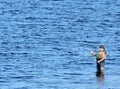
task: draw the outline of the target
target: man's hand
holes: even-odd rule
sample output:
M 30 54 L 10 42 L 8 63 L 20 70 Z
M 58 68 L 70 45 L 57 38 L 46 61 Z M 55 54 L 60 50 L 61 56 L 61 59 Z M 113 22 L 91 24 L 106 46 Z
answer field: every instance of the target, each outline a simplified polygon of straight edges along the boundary
M 97 61 L 99 63 L 102 61 Z
M 91 54 L 95 56 L 95 53 L 92 51 L 90 51 L 90 55 Z

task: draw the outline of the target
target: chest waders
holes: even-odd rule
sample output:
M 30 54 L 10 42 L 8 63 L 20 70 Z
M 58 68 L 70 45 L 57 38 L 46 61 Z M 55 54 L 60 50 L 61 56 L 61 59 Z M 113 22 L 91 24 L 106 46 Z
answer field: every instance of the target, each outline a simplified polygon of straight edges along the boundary
M 99 63 L 97 61 L 101 60 L 102 58 L 102 52 L 106 52 L 104 51 L 100 51 L 96 54 L 96 58 L 97 70 L 96 75 L 99 76 L 104 76 L 104 68 L 105 60 Z

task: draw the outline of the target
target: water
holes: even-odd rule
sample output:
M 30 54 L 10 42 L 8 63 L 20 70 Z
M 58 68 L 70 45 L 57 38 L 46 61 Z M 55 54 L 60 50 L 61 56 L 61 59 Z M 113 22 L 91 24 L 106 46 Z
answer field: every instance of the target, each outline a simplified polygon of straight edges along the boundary
M 120 46 L 120 4 L 119 0 L 0 0 L 0 89 L 120 89 L 120 74 L 119 70 Z M 105 69 L 106 73 L 104 78 L 100 78 L 95 76 L 96 69 L 95 58 L 90 55 L 89 52 L 90 50 L 97 51 L 100 44 L 104 44 L 106 48 L 107 54 Z

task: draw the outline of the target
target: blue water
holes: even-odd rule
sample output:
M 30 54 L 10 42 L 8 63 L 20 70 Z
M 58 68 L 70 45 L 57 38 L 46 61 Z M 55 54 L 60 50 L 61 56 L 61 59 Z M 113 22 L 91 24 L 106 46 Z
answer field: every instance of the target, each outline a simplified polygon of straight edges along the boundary
M 0 89 L 120 89 L 120 61 L 119 63 L 120 55 L 120 0 L 0 0 Z M 89 51 L 93 50 L 95 52 L 99 50 L 98 46 L 101 44 L 104 44 L 106 48 L 107 54 L 105 69 L 105 78 L 99 77 L 101 78 L 95 76 L 96 69 L 95 58 L 90 55 Z

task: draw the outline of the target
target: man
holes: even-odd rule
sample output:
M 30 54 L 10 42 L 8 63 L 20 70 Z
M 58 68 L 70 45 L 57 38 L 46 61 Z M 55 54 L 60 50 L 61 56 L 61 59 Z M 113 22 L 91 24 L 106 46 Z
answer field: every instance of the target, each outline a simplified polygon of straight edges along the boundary
M 104 76 L 104 67 L 106 55 L 106 53 L 104 45 L 101 45 L 99 46 L 100 50 L 99 52 L 95 53 L 92 51 L 90 51 L 91 54 L 96 57 L 97 70 L 96 75 L 99 76 Z

